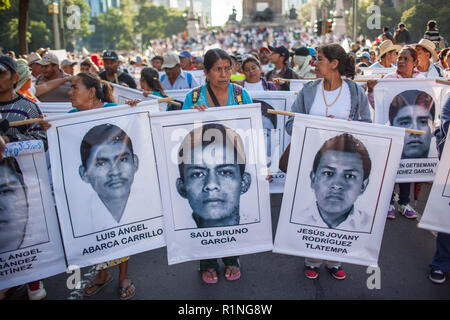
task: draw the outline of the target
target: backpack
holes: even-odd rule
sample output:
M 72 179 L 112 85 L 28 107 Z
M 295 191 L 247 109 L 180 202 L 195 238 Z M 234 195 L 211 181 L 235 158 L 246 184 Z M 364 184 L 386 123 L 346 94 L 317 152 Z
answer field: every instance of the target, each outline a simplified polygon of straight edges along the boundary
M 187 79 L 189 87 L 190 89 L 192 85 L 192 74 L 188 73 L 187 74 Z M 161 80 L 159 81 L 163 82 L 166 76 L 165 72 L 161 77 Z
M 243 103 L 242 93 L 243 88 L 241 86 L 234 84 L 232 84 L 233 88 L 233 96 L 236 102 L 240 105 L 244 104 Z M 202 86 L 195 88 L 192 92 L 192 97 L 193 105 L 195 106 L 197 103 L 201 92 Z

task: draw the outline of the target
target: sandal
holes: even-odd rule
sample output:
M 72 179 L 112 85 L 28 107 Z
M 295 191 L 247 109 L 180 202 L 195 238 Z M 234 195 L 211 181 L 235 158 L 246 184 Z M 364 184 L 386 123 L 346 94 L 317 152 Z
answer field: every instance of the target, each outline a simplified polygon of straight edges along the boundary
M 209 269 L 201 270 L 202 275 L 202 279 L 205 283 L 210 284 L 214 284 L 218 282 L 217 272 L 216 269 L 212 268 L 207 268 Z M 207 277 L 206 274 L 208 274 L 212 277 Z
M 240 271 L 240 267 L 238 266 L 227 266 L 225 272 L 225 278 L 230 281 L 238 280 L 239 279 L 241 275 Z M 237 270 L 238 270 L 238 272 L 233 274 L 233 271 Z M 228 271 L 228 276 L 227 274 Z
M 96 294 L 104 287 L 113 280 L 113 277 L 110 275 L 108 275 L 108 277 L 104 283 L 98 284 L 100 283 L 95 283 L 93 282 L 95 279 L 91 281 L 84 287 L 83 292 L 84 296 L 92 296 Z M 88 293 L 86 292 L 86 288 L 90 288 L 89 289 L 93 288 L 96 287 L 98 288 L 90 293 Z
M 126 287 L 119 287 L 119 291 L 120 299 L 123 300 L 128 300 L 135 296 L 136 289 L 135 287 L 133 283 L 129 278 L 130 282 Z M 129 295 L 127 291 L 132 287 L 134 287 L 135 289 L 131 294 L 130 293 Z M 126 294 L 125 295 L 125 296 L 122 295 Z

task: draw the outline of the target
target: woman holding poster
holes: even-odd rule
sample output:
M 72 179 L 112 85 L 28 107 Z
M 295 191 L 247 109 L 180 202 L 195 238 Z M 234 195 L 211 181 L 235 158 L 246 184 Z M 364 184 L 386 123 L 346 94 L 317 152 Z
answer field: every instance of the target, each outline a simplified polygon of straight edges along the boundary
M 211 49 L 204 55 L 204 64 L 206 79 L 206 84 L 189 92 L 184 102 L 183 109 L 196 109 L 202 111 L 210 107 L 227 106 L 241 104 L 251 104 L 252 101 L 247 91 L 240 86 L 230 83 L 232 68 L 232 61 L 230 56 L 224 51 L 220 49 Z M 202 280 L 206 283 L 218 283 L 218 278 L 217 271 L 219 267 L 217 259 L 200 260 L 200 269 Z M 227 257 L 222 259 L 226 267 L 225 274 L 225 278 L 230 281 L 239 279 L 241 274 L 239 260 L 236 256 L 234 257 Z
M 70 113 L 83 111 L 106 107 L 116 106 L 113 95 L 113 89 L 109 82 L 101 81 L 99 77 L 89 72 L 77 74 L 72 81 L 72 86 L 69 92 L 69 97 L 72 103 L 73 108 L 68 112 Z M 120 299 L 125 300 L 132 298 L 135 293 L 135 288 L 133 283 L 127 274 L 129 256 L 123 258 L 105 262 L 96 266 L 98 273 L 95 279 L 88 283 L 84 289 L 84 295 L 89 296 L 95 295 L 107 284 L 112 280 L 112 276 L 108 273 L 107 268 L 115 265 L 119 265 L 119 291 Z M 99 154 L 102 152 L 107 151 L 108 145 L 105 145 L 105 147 L 94 145 L 92 140 L 87 142 L 92 148 L 96 148 L 95 154 Z M 129 101 L 130 106 L 134 106 L 139 101 Z M 95 185 L 92 180 L 86 177 L 85 181 Z M 49 124 L 45 123 L 43 128 L 48 129 Z M 85 177 L 89 173 L 83 171 Z M 89 157 L 89 162 L 93 157 Z M 116 164 L 111 167 L 116 167 Z
M 388 74 L 383 78 L 387 79 L 420 78 L 425 78 L 416 68 L 418 61 L 417 51 L 411 47 L 404 47 L 400 52 L 398 57 L 396 73 Z M 410 193 L 411 183 L 399 183 L 399 198 L 398 203 L 400 207 L 400 211 L 407 219 L 417 219 L 417 212 L 409 205 L 410 201 Z M 414 122 L 401 120 L 406 118 L 397 112 L 392 117 L 391 125 L 398 126 L 411 127 L 411 123 L 421 123 L 419 113 L 423 109 L 419 107 L 418 112 L 413 113 L 418 115 L 408 118 L 414 118 Z M 393 111 L 403 109 L 403 113 L 411 113 L 417 108 L 413 107 L 407 108 L 400 108 L 400 106 L 407 106 L 403 101 L 412 100 L 406 98 L 403 93 L 394 99 L 391 105 Z M 401 158 L 407 158 L 409 153 L 412 158 L 412 153 L 417 154 L 417 152 L 408 152 L 409 149 L 414 149 L 414 141 L 410 141 L 412 137 L 418 136 L 407 133 L 405 135 L 404 153 Z M 377 82 L 376 80 L 367 81 L 369 100 L 371 104 L 375 109 L 373 94 L 373 89 Z M 394 193 L 393 193 L 390 206 L 387 215 L 387 219 L 395 219 Z M 428 110 L 423 118 L 434 117 L 434 110 L 430 110 L 434 103 L 426 103 L 430 106 L 424 108 Z M 428 125 L 428 121 L 424 120 L 428 134 L 419 139 L 431 140 L 431 131 Z M 427 101 L 433 100 L 430 96 L 423 92 Z M 427 143 L 421 143 L 417 142 L 415 149 L 419 149 L 419 145 L 424 145 Z M 429 144 L 429 140 L 425 152 L 428 154 Z M 418 100 L 422 100 L 416 94 Z
M 358 121 L 371 122 L 369 107 L 367 97 L 361 87 L 351 80 L 345 79 L 341 77 L 353 78 L 355 74 L 355 59 L 346 53 L 344 49 L 338 44 L 332 44 L 318 48 L 318 55 L 315 63 L 315 67 L 317 78 L 324 78 L 306 83 L 291 108 L 292 112 L 322 116 L 333 118 L 354 120 Z M 318 270 L 322 264 L 322 260 L 309 258 L 305 258 L 305 276 L 309 279 L 316 279 L 318 276 Z M 327 261 L 327 268 L 334 278 L 341 280 L 345 279 L 346 274 L 339 262 Z M 286 126 L 286 130 L 291 136 L 294 119 L 294 117 L 289 117 Z

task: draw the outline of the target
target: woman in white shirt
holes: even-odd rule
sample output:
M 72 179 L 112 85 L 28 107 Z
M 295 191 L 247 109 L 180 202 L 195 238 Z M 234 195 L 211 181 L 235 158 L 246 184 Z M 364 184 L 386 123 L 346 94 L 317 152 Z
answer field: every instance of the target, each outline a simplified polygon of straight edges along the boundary
M 262 71 L 261 66 L 259 61 L 256 57 L 252 56 L 248 56 L 243 62 L 242 67 L 246 79 L 237 83 L 246 89 L 246 90 L 251 91 L 259 91 L 274 90 L 278 90 L 274 83 L 266 80 L 264 76 L 262 76 Z

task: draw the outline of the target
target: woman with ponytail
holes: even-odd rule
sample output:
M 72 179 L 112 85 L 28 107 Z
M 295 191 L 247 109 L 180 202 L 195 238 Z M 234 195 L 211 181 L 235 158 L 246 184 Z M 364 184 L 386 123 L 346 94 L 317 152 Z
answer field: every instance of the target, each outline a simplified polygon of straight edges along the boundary
M 145 67 L 147 68 L 142 69 L 141 73 L 140 84 L 144 92 L 143 93 L 144 96 L 148 96 L 149 94 L 157 96 L 163 98 L 168 96 L 165 93 L 161 83 L 159 79 L 159 74 L 156 69 L 149 67 Z
M 317 78 L 322 78 L 306 83 L 300 92 L 291 108 L 292 112 L 328 117 L 332 118 L 353 120 L 358 121 L 371 122 L 370 110 L 367 97 L 363 89 L 354 82 L 348 79 L 353 79 L 355 72 L 355 59 L 346 53 L 344 49 L 338 44 L 331 44 L 320 47 L 317 51 L 318 55 L 315 64 L 315 69 Z M 318 259 L 305 258 L 305 276 L 309 279 L 313 279 L 317 278 L 319 269 L 323 261 Z M 343 280 L 347 276 L 340 262 L 326 261 L 327 269 L 335 279 Z M 289 117 L 286 126 L 286 130 L 291 136 L 294 117 Z

